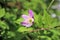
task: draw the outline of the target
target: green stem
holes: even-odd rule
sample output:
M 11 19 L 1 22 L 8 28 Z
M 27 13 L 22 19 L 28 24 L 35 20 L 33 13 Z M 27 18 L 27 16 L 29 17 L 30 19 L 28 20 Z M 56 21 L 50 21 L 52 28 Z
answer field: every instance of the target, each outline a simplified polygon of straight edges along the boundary
M 26 35 L 25 37 L 29 40 L 32 40 Z
M 55 0 L 52 0 L 50 4 L 47 9 L 48 12 L 49 9 L 52 5 L 54 1 Z

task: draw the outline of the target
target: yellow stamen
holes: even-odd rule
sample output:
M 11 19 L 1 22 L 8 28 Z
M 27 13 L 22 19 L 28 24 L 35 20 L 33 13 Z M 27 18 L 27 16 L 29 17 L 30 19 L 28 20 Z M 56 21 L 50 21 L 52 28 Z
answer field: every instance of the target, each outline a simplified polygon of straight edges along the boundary
M 29 21 L 30 22 L 32 22 L 31 18 Z

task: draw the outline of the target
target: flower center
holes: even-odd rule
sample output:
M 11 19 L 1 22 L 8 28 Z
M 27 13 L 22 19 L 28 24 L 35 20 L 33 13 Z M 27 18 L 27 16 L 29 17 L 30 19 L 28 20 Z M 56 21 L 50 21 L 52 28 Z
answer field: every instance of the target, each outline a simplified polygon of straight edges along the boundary
M 32 19 L 30 19 L 29 21 L 31 24 L 32 20 Z
M 32 18 L 28 18 L 28 22 L 31 23 L 35 20 Z

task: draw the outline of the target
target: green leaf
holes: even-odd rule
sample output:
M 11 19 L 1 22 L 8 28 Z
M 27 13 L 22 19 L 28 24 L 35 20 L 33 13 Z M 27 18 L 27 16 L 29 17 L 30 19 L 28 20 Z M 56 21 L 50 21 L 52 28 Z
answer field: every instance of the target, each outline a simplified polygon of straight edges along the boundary
M 35 12 L 34 15 L 34 20 L 35 18 L 34 22 L 39 26 L 39 22 L 37 21 L 39 20 L 38 17 L 39 17 Z
M 44 14 L 42 18 L 44 26 L 46 27 L 50 26 L 52 22 L 52 18 L 51 17 L 47 12 L 48 11 L 44 10 Z
M 42 40 L 51 40 L 51 38 L 47 36 L 40 36 Z
M 5 14 L 5 10 L 4 9 L 0 9 L 0 18 L 4 16 Z
M 31 27 L 30 28 L 24 27 L 19 27 L 17 31 L 19 32 L 23 32 L 27 31 L 28 32 L 34 29 Z
M 2 35 L 6 32 L 4 31 L 2 31 L 1 34 Z
M 43 22 L 41 14 L 38 14 L 38 20 L 40 29 L 42 26 L 43 28 L 42 22 Z
M 25 19 L 22 18 L 20 18 L 16 20 L 15 23 L 19 24 Z
M 8 34 L 8 38 L 15 37 L 15 33 L 11 31 L 8 31 L 7 36 Z
M 60 32 L 56 30 L 52 29 L 49 31 L 53 32 L 54 35 L 60 35 Z
M 43 1 L 45 0 L 40 0 L 40 2 L 38 3 L 40 3 L 42 8 L 45 9 L 47 9 L 47 7 L 45 3 Z
M 0 21 L 0 28 L 5 29 L 9 29 L 9 27 L 4 21 Z
M 12 13 L 6 12 L 5 18 L 11 20 L 15 20 L 16 19 L 16 15 L 15 15 Z
M 28 13 L 29 15 L 28 10 L 22 10 L 22 14 L 28 15 Z

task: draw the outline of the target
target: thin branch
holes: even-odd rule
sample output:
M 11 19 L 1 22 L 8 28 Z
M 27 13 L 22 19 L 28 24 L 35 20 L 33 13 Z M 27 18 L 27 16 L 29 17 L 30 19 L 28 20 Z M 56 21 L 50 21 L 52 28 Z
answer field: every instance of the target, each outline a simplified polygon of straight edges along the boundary
M 47 12 L 52 5 L 54 1 L 55 0 L 52 0 L 47 9 Z
M 46 28 L 39 28 L 39 29 L 28 31 L 31 32 L 37 32 L 41 30 L 49 30 Z
M 33 30 L 28 31 L 29 33 L 33 32 L 37 32 L 41 30 L 45 30 L 56 29 L 60 27 L 59 25 L 58 27 L 50 28 L 40 28 Z

